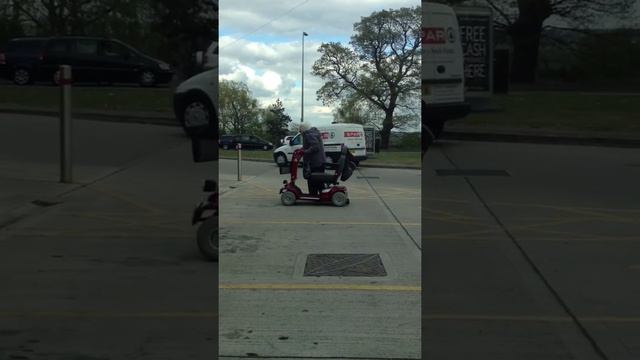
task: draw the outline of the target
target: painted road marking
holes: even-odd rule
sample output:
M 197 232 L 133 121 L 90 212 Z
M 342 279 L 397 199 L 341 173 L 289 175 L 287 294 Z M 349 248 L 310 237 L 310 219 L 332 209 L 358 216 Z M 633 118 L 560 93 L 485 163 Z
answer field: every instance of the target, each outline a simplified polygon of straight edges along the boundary
M 103 188 L 95 186 L 88 186 L 87 188 L 114 198 L 130 204 L 138 208 L 154 213 L 163 212 L 157 207 L 138 200 L 126 195 L 119 193 Z
M 287 290 L 291 291 L 302 290 L 353 291 L 367 291 L 390 292 L 421 292 L 421 286 L 397 285 L 380 285 L 358 284 L 220 284 L 218 289 L 231 290 Z

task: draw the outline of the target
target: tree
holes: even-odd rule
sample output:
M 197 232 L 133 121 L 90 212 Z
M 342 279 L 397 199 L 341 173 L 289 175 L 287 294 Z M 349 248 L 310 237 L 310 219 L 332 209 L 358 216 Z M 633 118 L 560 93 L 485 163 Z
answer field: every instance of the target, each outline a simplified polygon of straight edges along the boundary
M 154 11 L 154 19 L 152 23 L 152 29 L 163 37 L 162 50 L 169 58 L 166 60 L 180 68 L 179 78 L 187 78 L 195 73 L 191 59 L 193 52 L 205 49 L 211 41 L 217 38 L 218 20 L 218 8 L 217 1 L 205 0 L 151 0 Z
M 222 80 L 219 84 L 219 113 L 220 117 L 219 124 L 220 129 L 223 134 L 233 133 L 238 134 L 243 133 L 250 129 L 254 129 L 259 128 L 259 110 L 258 101 L 252 95 L 246 84 L 236 81 Z
M 271 142 L 277 143 L 288 134 L 288 127 L 292 120 L 290 116 L 285 113 L 285 109 L 281 100 L 277 98 L 276 102 L 268 106 L 264 111 L 263 121 L 266 132 L 266 135 Z
M 36 29 L 39 34 L 52 36 L 59 35 L 87 35 L 87 31 L 90 26 L 102 21 L 111 14 L 126 9 L 131 6 L 130 1 L 124 0 L 12 0 L 12 8 L 14 13 L 19 15 L 29 26 Z
M 0 14 L 8 14 L 1 19 L 9 19 L 9 22 L 0 22 L 0 40 L 24 34 L 49 36 L 64 35 L 82 35 L 114 37 L 130 44 L 144 52 L 173 64 L 179 70 L 175 80 L 181 80 L 196 73 L 191 55 L 198 50 L 203 50 L 217 37 L 218 19 L 218 3 L 213 0 L 183 0 L 178 2 L 173 0 L 0 0 Z M 7 24 L 17 24 L 20 30 L 12 29 L 6 30 Z
M 543 31 L 554 26 L 546 24 L 547 20 L 554 19 L 579 29 L 589 25 L 595 20 L 604 16 L 623 17 L 631 14 L 636 0 L 499 0 L 481 0 L 494 10 L 497 28 L 505 30 L 512 40 L 513 46 L 513 53 L 511 77 L 513 82 L 534 82 L 537 70 L 540 41 Z M 448 0 L 453 5 L 466 2 L 458 0 Z
M 350 48 L 334 42 L 323 43 L 319 49 L 321 56 L 313 65 L 313 74 L 322 78 L 326 82 L 317 92 L 317 97 L 325 104 L 331 104 L 351 96 L 357 96 L 370 102 L 384 113 L 381 132 L 381 148 L 388 148 L 391 129 L 395 127 L 394 112 L 413 97 L 418 99 L 420 88 L 420 33 L 422 16 L 420 7 L 383 10 L 362 18 L 360 22 L 354 24 L 355 34 L 351 37 Z
M 379 127 L 381 110 L 366 99 L 360 98 L 357 94 L 342 99 L 338 107 L 334 110 L 333 114 L 335 122 L 360 124 L 364 126 L 374 125 Z

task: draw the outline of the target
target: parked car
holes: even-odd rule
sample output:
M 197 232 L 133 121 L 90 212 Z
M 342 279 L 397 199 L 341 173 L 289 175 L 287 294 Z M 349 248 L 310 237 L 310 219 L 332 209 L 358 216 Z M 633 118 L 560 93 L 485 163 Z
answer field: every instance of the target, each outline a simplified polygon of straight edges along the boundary
M 255 149 L 270 150 L 274 147 L 272 143 L 255 136 L 251 135 L 222 135 L 219 142 L 219 146 L 226 150 L 229 149 L 235 149 L 237 144 L 241 144 L 243 149 Z
M 143 86 L 151 86 L 167 83 L 172 79 L 174 72 L 169 64 L 146 55 L 123 42 L 113 39 L 94 37 L 62 36 L 64 37 L 32 37 L 11 39 L 6 46 L 4 56 L 5 76 L 18 85 L 24 85 L 39 81 L 50 81 L 57 85 L 59 77 L 59 65 L 68 65 L 72 66 L 72 77 L 75 82 L 120 83 L 137 83 Z
M 196 75 L 188 79 L 179 85 L 176 89 L 173 96 L 174 110 L 177 119 L 183 127 L 184 130 L 187 135 L 193 135 L 194 131 L 205 126 L 209 126 L 217 131 L 218 123 L 217 111 L 218 107 L 218 73 L 217 68 L 215 68 Z M 216 132 L 214 139 L 218 137 Z

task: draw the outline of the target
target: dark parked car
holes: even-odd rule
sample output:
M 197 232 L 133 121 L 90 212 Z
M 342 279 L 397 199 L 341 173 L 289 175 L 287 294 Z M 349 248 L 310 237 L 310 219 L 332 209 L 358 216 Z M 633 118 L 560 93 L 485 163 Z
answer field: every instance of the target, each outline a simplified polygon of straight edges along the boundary
M 52 37 L 46 38 L 29 37 L 12 39 L 6 44 L 4 53 L 0 55 L 0 65 L 4 61 L 4 76 L 21 86 L 37 81 L 50 81 L 57 85 L 59 77 L 59 65 L 72 65 L 72 79 L 77 82 L 116 83 L 137 83 L 143 86 L 150 86 L 169 82 L 173 76 L 174 72 L 168 64 L 143 54 L 132 47 L 117 40 L 111 39 L 91 37 Z
M 222 135 L 220 138 L 219 145 L 224 149 L 234 149 L 238 143 L 242 144 L 242 149 L 256 149 L 269 150 L 273 149 L 273 144 L 267 141 L 251 135 Z

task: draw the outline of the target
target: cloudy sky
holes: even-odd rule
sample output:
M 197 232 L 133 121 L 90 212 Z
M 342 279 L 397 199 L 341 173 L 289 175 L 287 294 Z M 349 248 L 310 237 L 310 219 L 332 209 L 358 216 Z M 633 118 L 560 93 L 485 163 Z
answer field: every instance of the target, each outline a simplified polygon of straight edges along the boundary
M 309 34 L 304 40 L 304 119 L 315 125 L 328 124 L 333 120 L 332 109 L 316 100 L 316 92 L 323 84 L 321 80 L 311 75 L 312 64 L 320 57 L 317 50 L 322 43 L 331 41 L 347 43 L 353 33 L 353 24 L 374 11 L 421 5 L 419 0 L 275 0 L 253 0 L 249 1 L 221 0 L 219 16 L 220 31 L 219 58 L 221 79 L 241 81 L 247 84 L 255 97 L 265 106 L 280 98 L 283 102 L 287 112 L 295 122 L 299 122 L 301 113 L 301 99 L 302 31 Z

